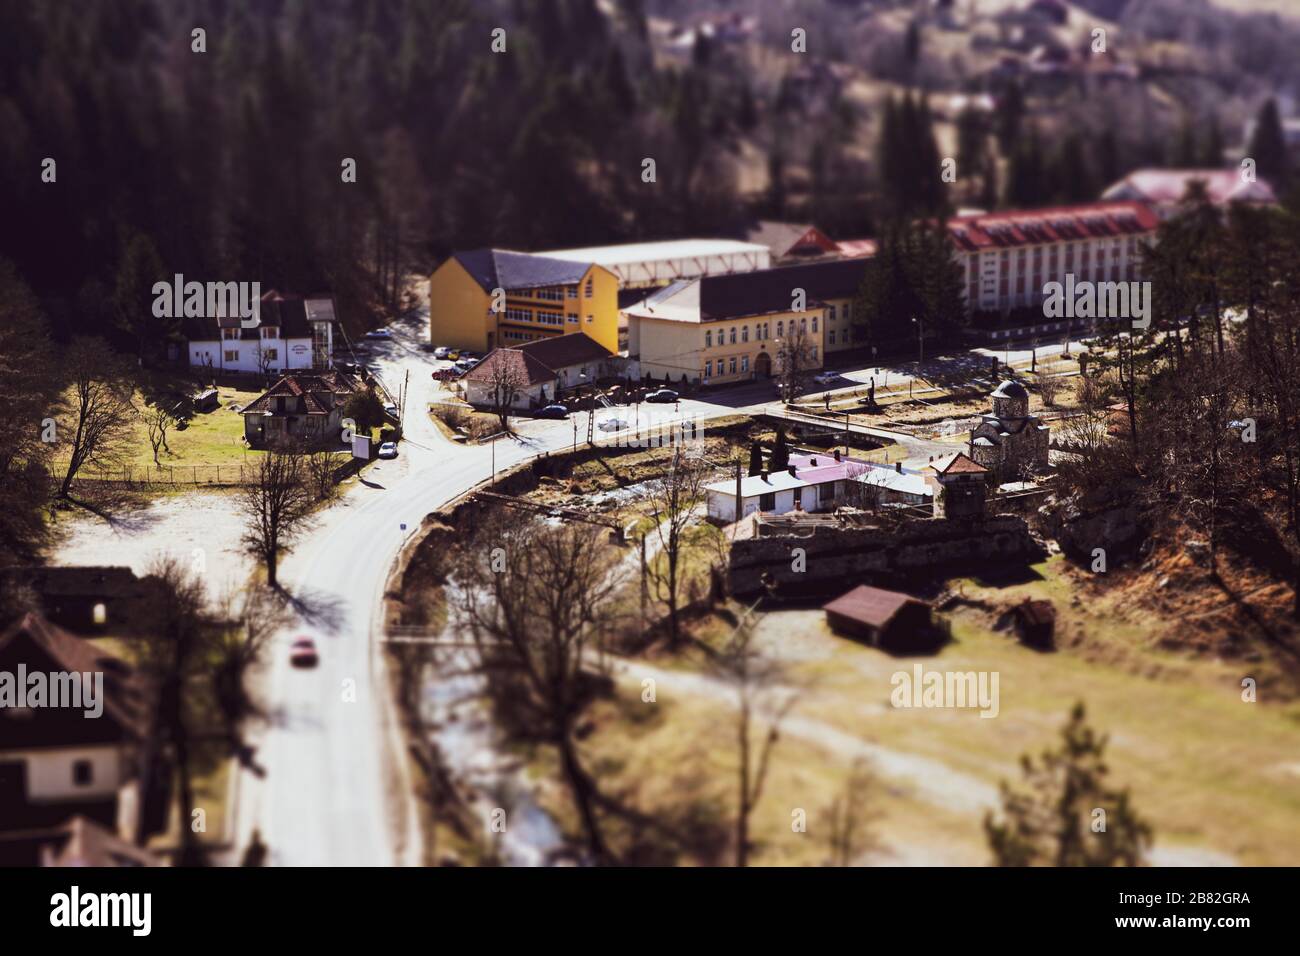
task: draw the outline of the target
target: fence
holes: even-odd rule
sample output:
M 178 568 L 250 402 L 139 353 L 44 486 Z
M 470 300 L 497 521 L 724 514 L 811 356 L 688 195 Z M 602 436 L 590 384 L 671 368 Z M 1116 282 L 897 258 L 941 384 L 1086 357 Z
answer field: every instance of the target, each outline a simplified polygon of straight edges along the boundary
M 256 465 L 201 465 L 189 466 L 179 465 L 141 468 L 126 466 L 119 469 L 103 470 L 79 470 L 75 482 L 95 481 L 125 486 L 188 485 L 234 486 L 250 483 L 255 480 Z M 51 479 L 56 484 L 61 483 L 61 477 L 56 476 Z

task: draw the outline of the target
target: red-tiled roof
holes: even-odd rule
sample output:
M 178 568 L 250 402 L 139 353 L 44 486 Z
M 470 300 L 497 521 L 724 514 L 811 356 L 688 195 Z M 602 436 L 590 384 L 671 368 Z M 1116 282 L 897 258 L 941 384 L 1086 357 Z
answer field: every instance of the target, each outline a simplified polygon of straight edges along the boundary
M 297 397 L 303 399 L 305 413 L 311 415 L 328 415 L 332 409 L 333 396 L 349 395 L 359 390 L 357 384 L 342 372 L 330 370 L 318 372 L 297 372 L 286 374 L 263 394 L 243 408 L 244 414 L 272 411 L 271 397 Z
M 520 387 L 526 387 L 553 382 L 557 378 L 557 373 L 532 355 L 519 349 L 507 348 L 498 348 L 489 353 L 484 359 L 463 377 L 468 381 L 482 382 L 489 385 L 498 380 L 496 376 L 510 376 L 514 383 Z
M 889 591 L 865 585 L 861 585 L 823 606 L 824 611 L 844 616 L 877 628 L 884 627 L 906 604 L 925 604 L 905 593 Z
M 987 249 L 1143 234 L 1156 231 L 1159 221 L 1155 214 L 1146 204 L 1136 201 L 1116 201 L 1030 210 L 983 213 L 950 218 L 947 223 L 949 233 L 958 250 L 969 252 Z
M 143 736 L 147 730 L 149 719 L 143 679 L 119 658 L 104 651 L 91 641 L 76 636 L 63 630 L 36 613 L 28 613 L 0 635 L 0 651 L 24 636 L 58 663 L 61 669 L 70 672 L 104 673 L 104 710 L 126 730 L 138 736 Z
M 553 370 L 600 361 L 611 356 L 610 351 L 583 332 L 574 332 L 558 336 L 548 337 L 517 346 L 518 350 L 538 360 L 545 366 Z
M 931 466 L 936 473 L 944 475 L 953 474 L 978 474 L 985 473 L 988 469 L 974 461 L 965 454 L 958 452 L 951 456 L 937 460 Z

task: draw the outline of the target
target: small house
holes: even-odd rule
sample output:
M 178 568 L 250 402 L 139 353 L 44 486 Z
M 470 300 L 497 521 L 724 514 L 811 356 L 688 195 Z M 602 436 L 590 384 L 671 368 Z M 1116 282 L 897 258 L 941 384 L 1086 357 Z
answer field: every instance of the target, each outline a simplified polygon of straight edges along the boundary
M 942 642 L 942 631 L 935 625 L 931 604 L 906 594 L 865 585 L 860 585 L 824 605 L 827 623 L 834 632 L 893 653 L 920 653 L 932 651 Z

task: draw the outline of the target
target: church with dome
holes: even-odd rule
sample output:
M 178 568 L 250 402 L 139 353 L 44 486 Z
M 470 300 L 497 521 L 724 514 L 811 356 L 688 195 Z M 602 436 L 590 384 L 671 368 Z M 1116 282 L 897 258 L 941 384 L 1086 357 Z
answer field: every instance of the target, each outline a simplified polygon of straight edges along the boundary
M 1024 386 L 1012 380 L 1002 382 L 991 395 L 992 411 L 984 414 L 979 424 L 970 433 L 968 457 L 993 472 L 1000 482 L 1019 480 L 1048 468 L 1049 426 L 1029 413 L 1029 395 Z

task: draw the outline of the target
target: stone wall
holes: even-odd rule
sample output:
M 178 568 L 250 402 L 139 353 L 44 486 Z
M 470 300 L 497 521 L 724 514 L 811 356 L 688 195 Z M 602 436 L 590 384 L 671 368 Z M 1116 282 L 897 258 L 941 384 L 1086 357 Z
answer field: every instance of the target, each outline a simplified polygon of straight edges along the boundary
M 790 600 L 834 597 L 861 583 L 900 587 L 916 584 L 918 578 L 936 578 L 964 568 L 986 568 L 1000 564 L 1023 564 L 1042 559 L 1046 552 L 1022 518 L 1010 514 L 958 520 L 905 519 L 896 527 L 843 528 L 817 525 L 805 536 L 794 535 L 734 541 L 731 549 L 728 582 L 732 594 L 741 597 L 757 594 L 762 588 L 765 572 L 776 588 L 776 596 Z

